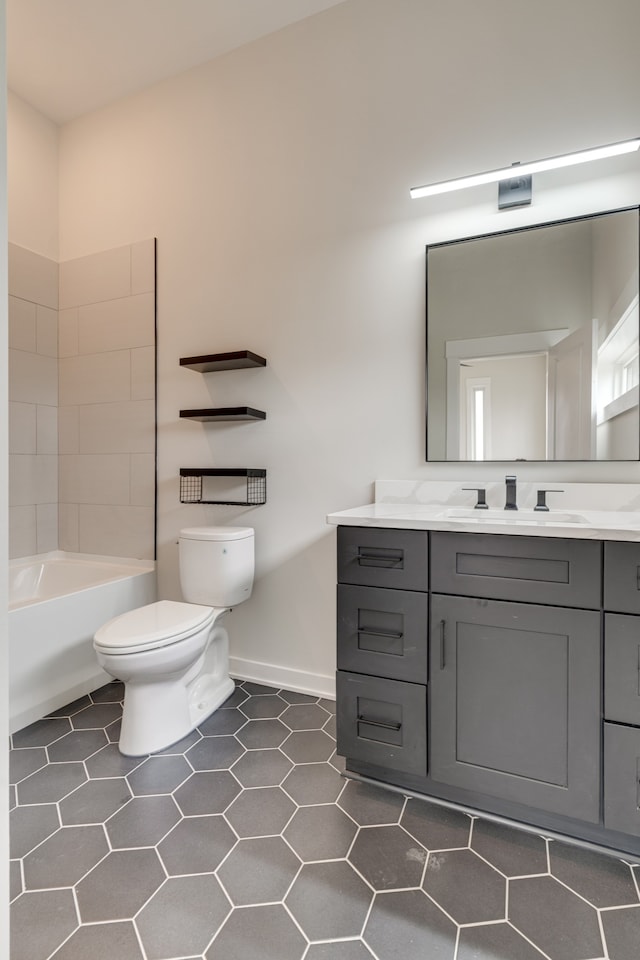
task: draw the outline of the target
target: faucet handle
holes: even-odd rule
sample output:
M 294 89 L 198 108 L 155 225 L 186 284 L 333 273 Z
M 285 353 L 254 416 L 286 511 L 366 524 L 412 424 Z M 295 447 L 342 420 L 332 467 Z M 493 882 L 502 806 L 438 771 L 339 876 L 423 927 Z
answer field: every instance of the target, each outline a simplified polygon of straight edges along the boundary
M 486 488 L 477 488 L 461 488 L 465 491 L 472 491 L 477 493 L 477 501 L 475 505 L 475 509 L 488 509 L 488 505 L 486 502 Z
M 549 508 L 546 503 L 546 493 L 561 493 L 565 490 L 549 489 L 539 489 L 537 492 L 537 502 L 534 511 L 544 511 L 548 512 Z

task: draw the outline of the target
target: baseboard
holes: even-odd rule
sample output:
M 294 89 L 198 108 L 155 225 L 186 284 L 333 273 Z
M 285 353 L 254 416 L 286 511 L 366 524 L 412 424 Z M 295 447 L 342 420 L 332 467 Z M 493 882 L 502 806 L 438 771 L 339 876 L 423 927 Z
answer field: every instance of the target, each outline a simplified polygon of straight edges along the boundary
M 230 675 L 237 679 L 246 680 L 296 692 L 335 700 L 335 677 L 289 669 L 281 666 L 243 659 L 230 656 L 229 663 Z

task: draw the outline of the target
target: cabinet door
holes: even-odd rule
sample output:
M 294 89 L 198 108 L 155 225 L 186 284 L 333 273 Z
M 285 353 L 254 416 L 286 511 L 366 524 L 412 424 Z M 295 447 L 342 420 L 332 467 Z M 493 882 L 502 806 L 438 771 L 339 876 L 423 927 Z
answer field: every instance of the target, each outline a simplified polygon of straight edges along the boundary
M 431 774 L 435 780 L 583 820 L 599 820 L 600 772 L 600 614 L 593 612 L 506 602 L 436 596 L 432 598 L 431 635 Z
M 613 542 L 605 542 L 604 559 L 604 605 L 606 610 L 635 614 L 640 614 L 640 544 L 635 542 Z
M 640 728 L 604 723 L 604 823 L 607 828 L 635 835 L 640 835 Z
M 424 593 L 340 584 L 337 593 L 337 651 L 338 669 L 418 683 L 427 684 L 428 595 Z
M 337 750 L 340 755 L 399 771 L 425 776 L 426 772 L 426 686 L 338 671 L 336 680 Z

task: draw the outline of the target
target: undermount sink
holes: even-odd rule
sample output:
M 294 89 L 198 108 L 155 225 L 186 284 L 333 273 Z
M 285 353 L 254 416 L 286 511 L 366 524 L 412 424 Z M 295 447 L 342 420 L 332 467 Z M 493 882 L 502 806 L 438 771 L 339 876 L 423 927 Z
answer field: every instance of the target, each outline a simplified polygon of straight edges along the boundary
M 461 520 L 476 522 L 499 522 L 511 524 L 588 524 L 586 519 L 582 514 L 553 511 L 487 509 L 482 509 L 458 507 L 444 509 L 438 517 L 442 519 Z

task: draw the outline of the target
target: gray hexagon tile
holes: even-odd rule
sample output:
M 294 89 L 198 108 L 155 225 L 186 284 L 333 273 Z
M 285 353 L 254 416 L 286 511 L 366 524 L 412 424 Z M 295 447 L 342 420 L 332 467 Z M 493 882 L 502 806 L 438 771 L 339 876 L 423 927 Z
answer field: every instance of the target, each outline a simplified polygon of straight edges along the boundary
M 23 860 L 25 888 L 35 890 L 50 887 L 65 887 L 74 885 L 108 854 L 109 848 L 103 828 L 99 826 L 87 826 L 83 827 L 63 827 L 33 850 Z
M 225 813 L 226 818 L 240 838 L 245 838 L 276 835 L 282 832 L 296 809 L 295 803 L 278 787 L 245 789 L 234 801 Z
M 90 694 L 93 703 L 118 702 L 122 702 L 124 698 L 124 684 L 120 681 L 113 681 L 94 691 Z
M 161 795 L 134 798 L 112 817 L 108 821 L 105 826 L 111 846 L 116 849 L 154 846 L 162 840 L 181 818 L 181 814 L 172 796 Z
M 24 893 L 12 904 L 10 914 L 11 946 L 11 960 L 47 960 L 56 948 L 74 931 L 78 924 L 73 894 L 70 889 L 54 889 L 38 892 Z
M 513 877 L 548 873 L 547 843 L 542 837 L 494 822 L 477 819 L 473 821 L 471 846 L 475 851 L 508 877 Z
M 204 955 L 207 960 L 218 960 L 225 958 L 236 960 L 301 960 L 307 948 L 307 941 L 282 905 L 254 906 L 234 909 Z
M 89 923 L 112 920 L 132 919 L 166 879 L 166 874 L 155 850 L 151 849 L 112 851 L 76 886 L 76 894 L 82 922 Z
M 171 960 L 191 954 L 202 954 L 232 908 L 214 875 L 171 878 L 163 885 L 141 911 L 135 922 L 140 934 L 148 960 Z
M 220 709 L 234 708 L 239 706 L 248 699 L 249 695 L 241 686 L 236 686 L 235 690 L 225 702 L 221 705 Z
M 285 900 L 286 905 L 301 928 L 310 941 L 354 937 L 360 937 L 374 893 L 346 860 L 329 862 L 304 864 Z
M 312 944 L 305 956 L 305 960 L 372 960 L 373 955 L 361 940 L 343 940 L 330 943 L 318 944 Z
M 280 785 L 294 765 L 279 749 L 272 748 L 261 750 L 249 750 L 233 764 L 232 769 L 234 775 L 244 787 L 269 786 Z
M 20 782 L 17 787 L 18 802 L 21 804 L 57 802 L 88 779 L 82 762 L 69 762 L 67 763 L 51 763 Z
M 544 960 L 544 955 L 526 940 L 506 922 L 461 928 L 456 960 L 496 960 L 496 958 L 513 958 L 519 960 Z
M 278 719 L 264 719 L 260 720 L 248 720 L 237 735 L 237 739 L 248 749 L 260 749 L 280 747 L 290 733 L 289 729 Z
M 322 729 L 330 718 L 330 714 L 316 703 L 313 704 L 299 704 L 289 706 L 281 716 L 282 721 L 294 731 L 309 730 L 318 730 Z
M 247 717 L 236 708 L 231 709 L 218 710 L 199 725 L 198 729 L 203 736 L 216 736 L 233 735 L 247 723 Z
M 12 901 L 16 899 L 23 891 L 21 864 L 20 860 L 10 860 L 10 900 Z
M 188 750 L 184 755 L 193 769 L 197 771 L 228 769 L 245 752 L 244 747 L 235 736 L 222 736 L 218 737 L 204 737 Z
M 236 843 L 236 838 L 223 816 L 199 816 L 182 819 L 164 839 L 157 848 L 167 873 L 171 876 L 214 872 Z
M 269 719 L 279 717 L 286 709 L 287 705 L 278 695 L 269 695 L 265 696 L 253 697 L 245 701 L 239 709 L 247 719 Z
M 281 837 L 263 837 L 254 839 L 240 840 L 219 869 L 217 875 L 223 887 L 235 906 L 244 906 L 283 900 L 301 866 L 301 861 Z
M 553 840 L 549 845 L 549 851 L 551 874 L 598 908 L 627 904 L 638 904 L 639 900 L 630 866 L 613 857 L 605 857 L 591 850 L 583 849 Z
M 193 772 L 188 763 L 183 756 L 173 756 L 161 757 L 152 756 L 146 760 L 127 777 L 131 791 L 135 796 L 170 793 L 183 783 Z
M 128 757 L 121 754 L 116 743 L 111 743 L 99 750 L 85 761 L 85 767 L 90 778 L 105 778 L 125 776 L 137 768 L 145 761 L 146 757 Z
M 175 800 L 185 816 L 191 816 L 223 813 L 243 788 L 229 771 L 206 771 L 193 773 L 174 793 Z
M 607 954 L 610 960 L 637 960 L 640 950 L 640 906 L 606 910 L 601 911 L 601 917 L 607 949 Z
M 31 806 L 19 806 L 13 809 L 10 814 L 10 857 L 15 858 L 22 858 L 49 836 L 57 831 L 60 826 L 60 821 L 57 804 L 40 804 Z
M 282 751 L 295 763 L 309 763 L 327 761 L 332 755 L 335 749 L 335 741 L 321 730 L 291 732 L 282 745 Z
M 334 803 L 344 788 L 344 780 L 336 770 L 328 763 L 311 763 L 296 765 L 283 781 L 282 787 L 299 806 L 321 803 Z
M 244 681 L 242 684 L 243 689 L 252 696 L 262 696 L 266 695 L 277 694 L 280 692 L 279 688 L 274 687 L 254 682 L 255 681 Z
M 125 778 L 114 778 L 106 780 L 90 780 L 83 784 L 61 801 L 59 805 L 61 818 L 63 825 L 73 825 L 97 823 L 103 823 L 131 799 L 131 793 Z
M 129 921 L 112 922 L 79 927 L 73 934 L 53 956 L 51 960 L 108 960 L 144 960 L 143 955 L 133 923 Z
M 351 780 L 347 781 L 338 801 L 338 805 L 360 825 L 379 825 L 395 823 L 399 822 L 404 804 L 404 798 L 399 794 L 362 782 Z
M 280 697 L 289 704 L 297 704 L 318 703 L 318 697 L 308 694 L 293 691 L 281 690 L 279 692 Z
M 522 934 L 543 952 L 555 960 L 581 960 L 605 956 L 596 910 L 549 875 L 513 880 L 509 882 L 509 920 Z
M 506 909 L 506 882 L 504 877 L 470 850 L 447 850 L 429 854 L 422 886 L 425 892 L 450 916 L 458 923 L 463 924 L 484 922 L 505 919 Z
M 48 754 L 50 762 L 56 762 L 74 760 L 84 760 L 107 744 L 108 740 L 103 728 L 101 729 L 75 730 L 67 734 L 48 747 Z
M 427 851 L 399 826 L 392 825 L 379 827 L 364 827 L 360 829 L 349 855 L 349 860 L 370 885 L 376 890 L 402 889 L 420 886 L 427 858 Z
M 429 850 L 440 850 L 468 847 L 472 822 L 470 817 L 460 812 L 418 799 L 409 799 L 400 822 L 405 829 Z
M 14 748 L 22 748 L 39 746 L 44 747 L 54 742 L 72 729 L 68 718 L 44 718 L 13 734 L 11 740 Z
M 76 730 L 94 728 L 102 728 L 121 717 L 122 713 L 122 706 L 118 703 L 97 703 L 89 706 L 75 714 L 71 718 L 72 727 Z
M 378 960 L 454 960 L 454 956 L 457 928 L 445 915 L 421 890 L 380 893 L 376 895 L 363 936 L 364 941 L 372 950 Z
M 94 702 L 90 696 L 91 695 L 85 695 L 70 703 L 48 714 L 46 718 L 70 717 L 81 710 L 90 705 Z
M 358 829 L 354 821 L 334 804 L 325 804 L 314 806 L 309 806 L 298 809 L 284 831 L 284 837 L 301 859 L 305 861 L 336 860 L 346 857 Z
M 43 747 L 33 747 L 24 749 L 15 749 L 10 752 L 9 757 L 9 769 L 10 783 L 16 784 L 47 764 L 48 763 L 47 750 Z

